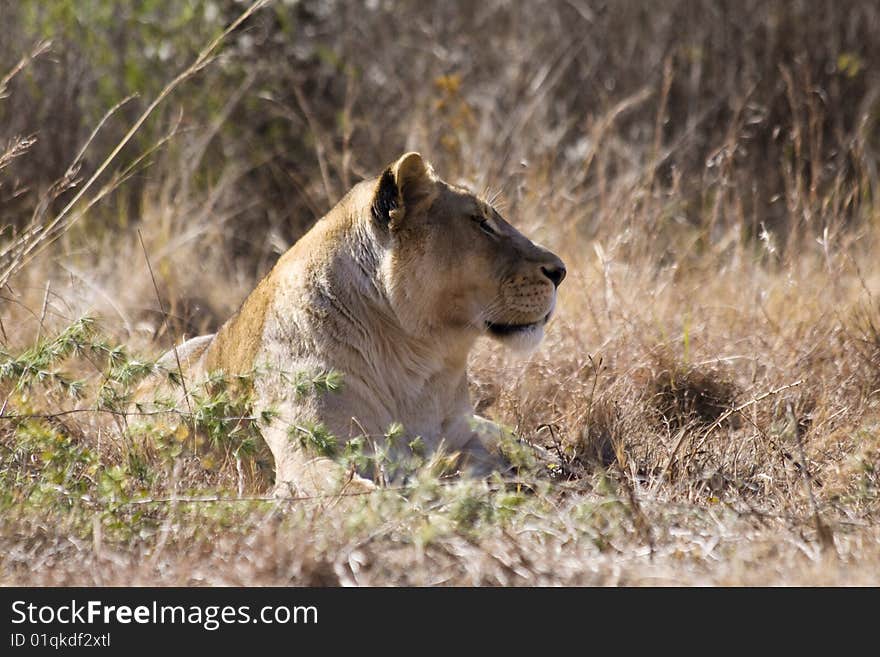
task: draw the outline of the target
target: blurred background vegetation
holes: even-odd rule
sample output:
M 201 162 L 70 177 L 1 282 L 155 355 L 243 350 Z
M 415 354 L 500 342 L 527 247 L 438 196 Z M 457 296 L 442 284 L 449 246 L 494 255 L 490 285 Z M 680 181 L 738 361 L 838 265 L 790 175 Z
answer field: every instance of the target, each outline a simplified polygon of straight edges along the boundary
M 567 0 L 537 4 L 512 0 L 473 2 L 280 0 L 251 18 L 227 40 L 218 58 L 174 93 L 128 146 L 119 163 L 133 160 L 173 130 L 175 134 L 124 185 L 88 214 L 88 231 L 114 230 L 145 220 L 145 202 L 196 191 L 212 194 L 212 210 L 226 218 L 222 247 L 256 272 L 336 202 L 353 182 L 373 174 L 407 147 L 423 151 L 444 176 L 503 191 L 508 204 L 517 204 L 527 166 L 553 194 L 574 197 L 580 203 L 578 230 L 590 235 L 601 229 L 609 189 L 619 185 L 644 191 L 654 217 L 670 215 L 677 223 L 711 224 L 706 240 L 721 239 L 726 225 L 741 224 L 747 240 L 760 234 L 760 225 L 788 234 L 805 224 L 819 235 L 833 213 L 836 222 L 862 221 L 876 209 L 880 136 L 880 6 L 872 1 L 671 0 L 664 2 Z M 0 170 L 0 195 L 5 239 L 25 225 L 108 110 L 128 96 L 138 94 L 107 119 L 86 153 L 80 173 L 86 175 L 104 158 L 155 95 L 247 6 L 238 0 L 118 1 L 102 0 L 21 0 L 0 3 L 0 75 L 45 40 L 52 44 L 10 80 L 0 104 L 0 144 L 32 135 L 32 147 Z

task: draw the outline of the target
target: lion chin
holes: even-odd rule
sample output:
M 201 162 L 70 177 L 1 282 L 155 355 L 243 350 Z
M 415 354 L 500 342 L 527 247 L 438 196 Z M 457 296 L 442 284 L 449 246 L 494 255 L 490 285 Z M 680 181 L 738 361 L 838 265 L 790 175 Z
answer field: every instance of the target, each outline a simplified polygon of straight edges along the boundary
M 489 337 L 515 352 L 523 354 L 529 354 L 537 348 L 543 339 L 546 325 L 552 315 L 552 311 L 546 314 L 542 319 L 529 323 L 519 323 L 485 322 L 486 330 Z

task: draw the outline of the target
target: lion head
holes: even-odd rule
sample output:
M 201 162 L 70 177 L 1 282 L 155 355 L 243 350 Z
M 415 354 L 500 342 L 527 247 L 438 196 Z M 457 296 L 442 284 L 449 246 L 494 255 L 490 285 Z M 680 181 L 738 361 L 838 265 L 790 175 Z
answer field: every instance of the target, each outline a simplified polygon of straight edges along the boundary
M 475 336 L 486 335 L 514 347 L 528 349 L 539 343 L 556 304 L 557 290 L 566 273 L 565 265 L 557 255 L 531 241 L 501 217 L 495 208 L 469 191 L 440 180 L 418 153 L 407 153 L 387 168 L 374 185 L 371 219 L 385 247 L 380 271 L 390 304 L 401 323 L 414 333 L 437 336 L 446 333 Z

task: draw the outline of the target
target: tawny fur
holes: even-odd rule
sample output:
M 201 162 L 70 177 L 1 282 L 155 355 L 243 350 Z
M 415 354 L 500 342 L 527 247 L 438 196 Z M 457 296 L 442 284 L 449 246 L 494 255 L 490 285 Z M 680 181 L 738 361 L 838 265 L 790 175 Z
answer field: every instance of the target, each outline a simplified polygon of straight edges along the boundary
M 188 363 L 186 378 L 195 380 L 215 370 L 238 375 L 261 369 L 255 384 L 256 413 L 271 407 L 281 415 L 261 431 L 275 459 L 276 484 L 286 491 L 309 494 L 331 490 L 346 479 L 334 461 L 308 453 L 289 433 L 289 427 L 323 425 L 341 442 L 365 433 L 371 442 L 381 441 L 392 422 L 402 423 L 407 437 L 419 436 L 428 454 L 440 448 L 460 453 L 462 469 L 480 475 L 504 467 L 493 441 L 493 424 L 474 416 L 467 388 L 466 363 L 468 354 L 478 336 L 489 334 L 514 346 L 531 347 L 538 343 L 555 304 L 556 288 L 565 270 L 558 256 L 533 243 L 504 221 L 491 206 L 467 191 L 441 181 L 416 152 L 403 155 L 379 177 L 359 183 L 278 261 L 273 269 L 215 335 L 192 339 L 180 347 Z M 297 396 L 278 370 L 291 373 L 332 370 L 343 373 L 342 390 L 318 395 Z M 357 478 L 356 483 L 369 486 L 368 480 Z

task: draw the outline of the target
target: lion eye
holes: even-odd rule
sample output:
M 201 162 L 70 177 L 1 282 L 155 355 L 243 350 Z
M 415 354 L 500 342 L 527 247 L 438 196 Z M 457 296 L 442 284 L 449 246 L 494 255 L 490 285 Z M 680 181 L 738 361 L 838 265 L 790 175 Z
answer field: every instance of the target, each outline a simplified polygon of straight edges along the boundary
M 496 233 L 489 223 L 487 219 L 483 218 L 480 218 L 479 223 L 479 228 L 485 233 L 491 236 L 496 236 Z

